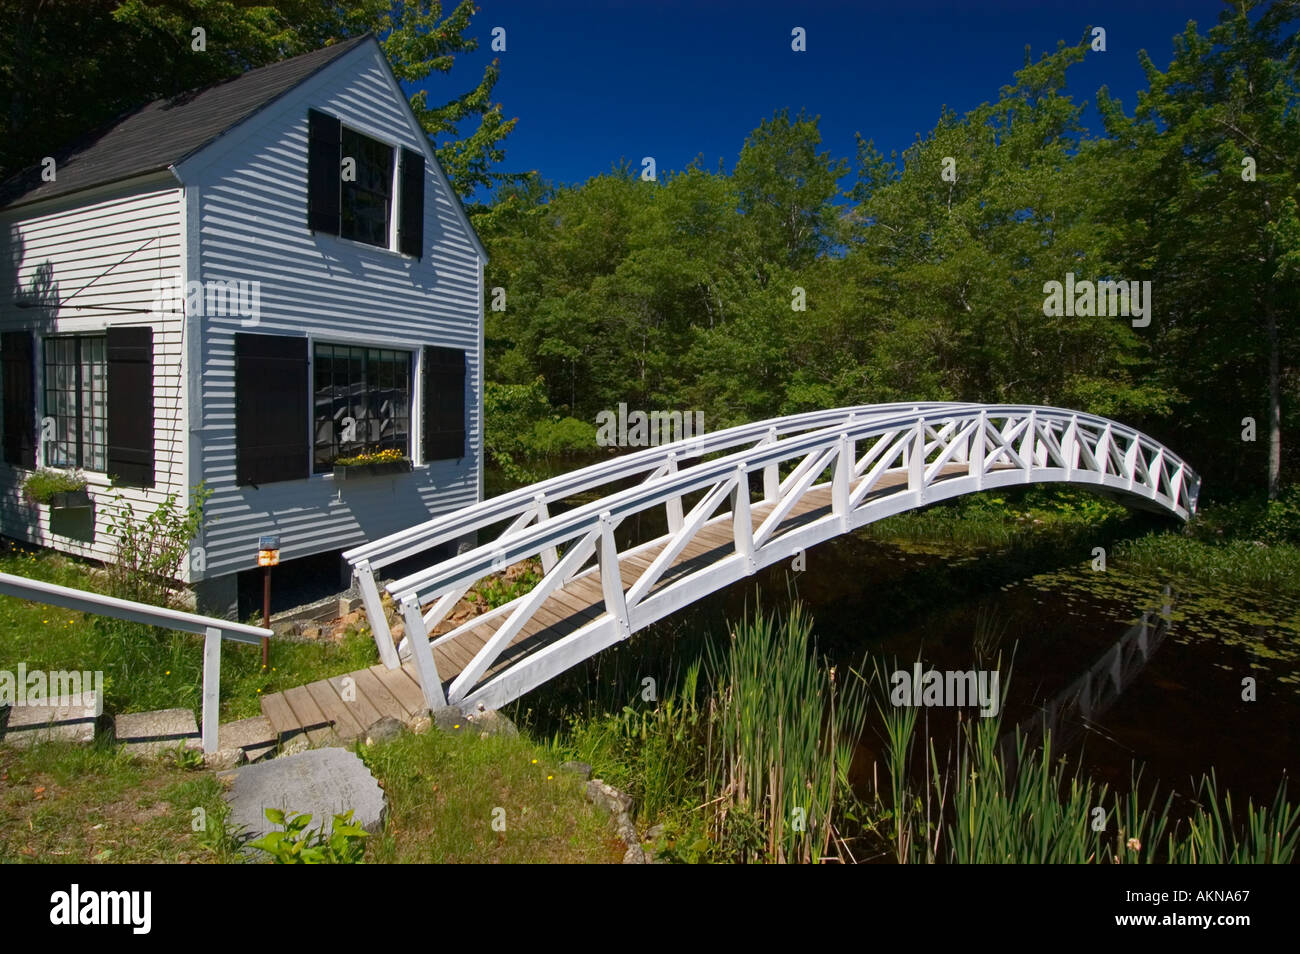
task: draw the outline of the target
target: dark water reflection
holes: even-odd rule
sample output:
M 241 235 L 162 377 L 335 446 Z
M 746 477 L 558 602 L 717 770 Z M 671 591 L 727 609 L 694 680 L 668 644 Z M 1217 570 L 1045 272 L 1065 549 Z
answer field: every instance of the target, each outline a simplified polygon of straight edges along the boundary
M 964 579 L 961 593 L 947 591 L 942 582 L 972 569 L 978 577 L 980 558 L 847 538 L 809 552 L 807 571 L 791 578 L 800 598 L 813 609 L 820 643 L 838 665 L 854 665 L 866 651 L 893 668 L 908 668 L 919 658 L 927 669 L 964 670 L 999 667 L 1005 695 L 1003 730 L 1040 726 L 1045 711 L 1053 715 L 1053 751 L 1068 756 L 1113 791 L 1129 791 L 1134 762 L 1143 768 L 1143 791 L 1157 778 L 1162 793 L 1174 792 L 1176 805 L 1195 791 L 1195 782 L 1212 769 L 1237 802 L 1271 802 L 1280 780 L 1295 771 L 1300 739 L 1300 637 L 1295 630 L 1300 617 L 1292 600 L 1264 605 L 1235 593 L 1232 608 L 1202 591 L 1173 592 L 1157 581 L 1090 571 L 1087 564 L 981 588 Z M 931 707 L 921 716 L 942 754 L 956 739 L 958 711 Z M 778 595 L 791 577 L 787 571 L 764 587 L 765 594 Z M 863 741 L 867 764 L 881 746 L 871 731 Z M 1255 679 L 1256 701 L 1243 701 L 1243 679 Z

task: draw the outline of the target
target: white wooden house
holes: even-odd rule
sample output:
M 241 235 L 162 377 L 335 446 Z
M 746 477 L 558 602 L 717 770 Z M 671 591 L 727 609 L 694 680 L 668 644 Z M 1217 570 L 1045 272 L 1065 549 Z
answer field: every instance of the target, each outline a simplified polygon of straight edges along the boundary
M 342 549 L 480 499 L 482 492 L 483 249 L 375 39 L 366 35 L 260 69 L 218 85 L 144 107 L 7 184 L 0 208 L 0 372 L 3 376 L 3 461 L 0 465 L 0 534 L 89 557 L 111 561 L 115 543 L 105 524 L 114 500 L 111 481 L 142 515 L 173 493 L 183 500 L 200 481 L 211 490 L 207 522 L 187 570 L 203 610 L 227 614 L 236 610 L 237 574 L 256 568 L 259 536 L 279 535 L 281 561 Z M 24 499 L 22 483 L 34 468 L 79 469 L 88 479 L 92 507 L 57 511 Z M 367 476 L 335 470 L 335 459 L 378 450 L 395 450 L 412 464 L 409 472 Z

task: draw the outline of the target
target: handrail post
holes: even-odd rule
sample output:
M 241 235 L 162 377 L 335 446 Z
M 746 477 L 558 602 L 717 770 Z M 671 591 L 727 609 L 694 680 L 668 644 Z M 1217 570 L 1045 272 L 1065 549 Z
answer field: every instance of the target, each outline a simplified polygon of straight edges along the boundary
M 210 755 L 218 751 L 219 741 L 218 737 L 220 693 L 219 695 L 222 633 L 218 627 L 207 627 L 204 639 L 204 653 L 202 699 L 202 724 L 201 731 L 203 753 Z
M 756 562 L 754 556 L 754 537 L 750 501 L 750 493 L 748 472 L 745 463 L 738 463 L 736 467 L 736 481 L 732 491 L 733 536 L 737 554 L 745 560 L 747 573 L 752 574 L 756 568 Z
M 600 541 L 598 553 L 598 564 L 603 595 L 606 609 L 614 619 L 620 633 L 620 638 L 625 639 L 631 636 L 630 619 L 623 587 L 617 549 L 613 536 L 613 524 L 612 515 L 607 511 L 600 515 Z
M 925 432 L 923 419 L 918 418 L 913 430 L 912 443 L 910 450 L 908 473 L 908 489 L 916 495 L 919 503 L 923 498 L 925 451 Z
M 1037 410 L 1031 409 L 1029 413 L 1025 436 L 1022 441 L 1019 453 L 1025 464 L 1024 483 L 1032 482 L 1034 468 L 1037 466 L 1037 446 L 1038 442 L 1037 425 Z
M 553 545 L 542 550 L 540 555 L 544 573 L 549 573 L 554 567 L 558 559 L 557 550 Z M 537 493 L 534 498 L 534 503 L 536 511 L 536 522 L 541 523 L 549 518 L 549 512 L 545 500 L 545 493 Z
M 409 594 L 402 598 L 401 606 L 406 632 L 406 638 L 416 666 L 426 704 L 431 712 L 443 707 L 447 704 L 418 600 L 414 595 Z
M 838 439 L 838 452 L 832 478 L 832 513 L 838 517 L 842 531 L 847 532 L 848 526 L 850 495 L 850 482 L 855 464 L 854 443 L 847 433 L 842 433 Z
M 681 495 L 668 499 L 665 504 L 667 516 L 668 529 L 670 533 L 677 533 L 682 527 L 684 518 Z M 673 474 L 678 472 L 676 451 L 672 451 L 668 454 L 665 466 L 666 474 Z
M 764 503 L 773 503 L 778 499 L 780 492 L 779 463 L 774 462 L 765 466 L 763 470 L 764 498 Z M 776 428 L 772 427 L 768 433 L 768 443 L 776 443 L 778 439 Z
M 377 587 L 369 560 L 361 560 L 355 565 L 354 569 L 362 599 L 381 661 L 388 670 L 399 669 L 400 661 L 382 605 L 382 600 Z

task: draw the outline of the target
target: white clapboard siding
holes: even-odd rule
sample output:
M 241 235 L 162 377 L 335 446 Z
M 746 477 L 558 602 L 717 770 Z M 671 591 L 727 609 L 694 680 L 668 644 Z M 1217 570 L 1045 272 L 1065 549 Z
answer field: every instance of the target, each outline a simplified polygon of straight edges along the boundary
M 37 415 L 43 406 L 43 335 L 70 333 L 102 333 L 107 326 L 147 325 L 153 328 L 154 368 L 155 487 L 151 489 L 123 488 L 120 493 L 140 516 L 149 514 L 170 492 L 185 500 L 186 415 L 183 372 L 184 324 L 181 315 L 150 315 L 159 281 L 172 281 L 183 272 L 182 195 L 173 178 L 168 186 L 153 178 L 11 210 L 0 217 L 6 249 L 5 268 L 14 270 L 3 279 L 15 295 L 47 303 L 43 308 L 17 309 L 9 299 L 0 304 L 0 325 L 5 330 L 36 329 Z M 0 463 L 0 534 L 95 559 L 112 559 L 115 547 L 106 521 L 115 506 L 106 475 L 85 471 L 95 504 L 93 541 L 54 532 L 49 509 L 24 501 L 20 487 L 30 471 Z M 44 461 L 38 447 L 38 465 Z
M 176 167 L 188 193 L 190 279 L 203 282 L 260 281 L 260 314 L 255 326 L 238 317 L 205 316 L 188 352 L 200 372 L 193 378 L 197 398 L 191 411 L 193 481 L 203 480 L 213 490 L 203 539 L 208 578 L 256 566 L 257 537 L 270 532 L 281 535 L 281 560 L 349 547 L 477 500 L 480 494 L 482 359 L 481 251 L 374 42 L 357 47 Z M 314 340 L 409 349 L 416 353 L 423 344 L 455 347 L 467 353 L 467 455 L 462 461 L 439 461 L 406 475 L 339 484 L 329 474 L 253 488 L 236 486 L 234 334 L 240 332 L 307 334 Z M 340 117 L 345 124 L 386 143 L 423 151 L 426 157 L 425 204 L 425 256 L 420 260 L 327 235 L 314 235 L 307 227 L 307 113 L 313 107 Z M 412 416 L 412 453 L 419 456 L 419 421 Z

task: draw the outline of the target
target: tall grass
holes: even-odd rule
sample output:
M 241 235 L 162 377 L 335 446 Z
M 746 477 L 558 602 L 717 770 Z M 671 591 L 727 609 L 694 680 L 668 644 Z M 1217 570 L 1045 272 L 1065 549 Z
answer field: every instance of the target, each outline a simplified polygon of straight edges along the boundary
M 594 773 L 632 796 L 642 823 L 663 822 L 668 832 L 662 853 L 680 860 L 813 863 L 846 853 L 841 831 L 856 805 L 848 779 L 850 760 L 864 726 L 870 694 L 864 680 L 851 672 L 845 677 L 831 669 L 813 646 L 811 618 L 797 601 L 783 618 L 757 610 L 746 613 L 723 640 L 685 633 L 686 643 L 700 642 L 700 655 L 674 673 L 663 658 L 658 663 L 629 654 L 611 657 L 584 682 L 605 710 L 593 711 L 590 701 L 569 715 L 568 725 L 555 731 L 551 746 L 561 755 L 591 763 Z M 649 670 L 664 673 L 667 694 L 646 707 L 638 677 Z
M 1009 740 L 1001 736 L 1000 718 L 965 723 L 954 752 L 944 762 L 935 757 L 933 740 L 915 738 L 915 708 L 882 706 L 889 804 L 877 803 L 876 817 L 891 824 L 875 830 L 900 863 L 932 862 L 965 863 L 1289 863 L 1295 860 L 1300 833 L 1300 808 L 1288 801 L 1286 781 L 1281 782 L 1271 806 L 1249 804 L 1239 820 L 1230 793 L 1220 794 L 1213 770 L 1200 781 L 1196 808 L 1186 820 L 1173 818 L 1171 795 L 1161 803 L 1154 787 L 1143 803 L 1138 771 L 1127 795 L 1116 794 L 1055 756 L 1049 734 L 1036 750 L 1018 732 Z M 927 763 L 919 773 L 913 760 L 918 741 L 924 746 Z
M 865 681 L 853 675 L 837 681 L 834 668 L 827 668 L 812 646 L 812 619 L 797 601 L 782 620 L 757 610 L 734 629 L 728 646 L 711 648 L 707 665 L 715 686 L 706 752 L 709 771 L 705 803 L 713 807 L 717 836 L 724 840 L 733 811 L 758 820 L 765 835 L 762 852 L 767 861 L 815 863 L 828 856 L 836 839 L 836 800 L 848 790 L 848 772 L 853 751 L 864 725 L 869 698 Z

